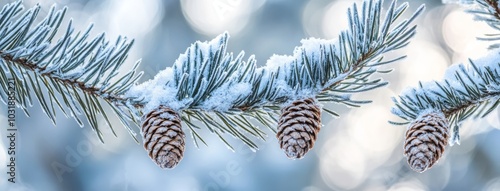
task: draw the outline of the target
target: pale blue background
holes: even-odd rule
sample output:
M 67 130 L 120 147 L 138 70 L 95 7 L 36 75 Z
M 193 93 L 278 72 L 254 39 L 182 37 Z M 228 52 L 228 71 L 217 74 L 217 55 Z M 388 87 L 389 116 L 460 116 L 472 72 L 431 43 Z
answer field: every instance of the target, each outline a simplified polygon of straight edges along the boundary
M 442 77 L 447 66 L 485 53 L 487 43 L 476 42 L 475 37 L 489 31 L 485 25 L 473 22 L 470 16 L 463 13 L 463 8 L 456 5 L 444 5 L 438 0 L 415 0 L 410 3 L 410 9 L 415 10 L 421 3 L 426 3 L 427 11 L 416 21 L 419 25 L 418 34 L 409 47 L 392 55 L 408 54 L 408 59 L 388 66 L 396 71 L 383 77 L 392 84 L 387 87 L 367 93 L 359 94 L 358 98 L 372 99 L 375 103 L 358 108 L 347 108 L 341 105 L 324 104 L 343 115 L 336 119 L 323 114 L 322 119 L 324 124 L 314 149 L 301 160 L 289 160 L 279 148 L 271 131 L 267 142 L 258 142 L 261 149 L 254 154 L 240 142 L 229 137 L 237 151 L 233 152 L 228 149 L 213 135 L 206 131 L 201 131 L 209 146 L 196 149 L 189 136 L 185 157 L 174 170 L 161 170 L 148 157 L 141 145 L 135 143 L 118 122 L 114 123 L 119 136 L 115 139 L 103 124 L 106 144 L 100 144 L 87 126 L 79 128 L 74 120 L 65 118 L 59 113 L 57 127 L 53 126 L 37 105 L 31 108 L 32 118 L 27 118 L 18 111 L 17 174 L 17 184 L 6 183 L 5 154 L 0 153 L 0 190 L 189 190 L 286 190 L 295 191 L 350 190 L 500 190 L 500 138 L 499 123 L 500 113 L 497 108 L 487 119 L 465 122 L 462 132 L 463 139 L 460 145 L 448 147 L 445 155 L 435 167 L 422 174 L 411 171 L 402 155 L 402 144 L 405 127 L 388 125 L 387 120 L 398 120 L 388 112 L 392 105 L 389 98 L 396 95 L 407 86 L 415 86 L 419 80 L 436 80 Z M 69 7 L 67 20 L 72 16 L 78 29 L 83 30 L 91 21 L 96 23 L 94 34 L 106 30 L 108 38 L 115 39 L 119 33 L 137 40 L 127 62 L 129 66 L 141 57 L 143 61 L 142 70 L 146 71 L 142 81 L 152 78 L 158 71 L 172 65 L 178 55 L 196 40 L 209 40 L 226 29 L 231 35 L 228 50 L 237 53 L 244 50 L 247 58 L 254 53 L 260 66 L 273 54 L 292 54 L 294 47 L 300 45 L 300 40 L 307 37 L 332 38 L 345 26 L 345 6 L 355 1 L 312 0 L 308 1 L 263 0 L 254 1 L 242 0 L 184 0 L 180 1 L 88 0 L 75 1 L 63 0 L 49 0 L 41 2 L 42 16 L 54 2 Z M 52 166 L 55 162 L 67 166 L 72 170 L 63 174 L 59 180 Z M 3 149 L 7 143 L 4 129 L 6 108 L 2 106 L 0 117 Z M 80 153 L 78 160 L 71 154 L 79 149 L 87 149 L 89 153 Z M 26 0 L 25 5 L 30 8 L 36 1 Z M 203 11 L 195 10 L 197 6 L 205 7 Z M 1 5 L 11 1 L 2 0 Z

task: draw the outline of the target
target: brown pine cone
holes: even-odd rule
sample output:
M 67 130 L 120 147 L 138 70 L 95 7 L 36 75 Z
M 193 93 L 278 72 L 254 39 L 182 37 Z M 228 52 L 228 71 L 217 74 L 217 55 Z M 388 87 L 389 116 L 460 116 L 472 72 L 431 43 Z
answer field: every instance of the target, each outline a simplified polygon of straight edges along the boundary
M 183 157 L 185 146 L 185 135 L 181 127 L 181 120 L 179 115 L 173 110 L 165 106 L 161 106 L 156 109 L 148 113 L 143 117 L 142 128 L 142 132 L 144 144 L 144 147 L 148 153 L 149 157 L 161 168 L 174 168 L 180 161 Z
M 321 111 L 315 100 L 312 98 L 306 98 L 308 99 L 297 100 L 282 109 L 282 113 L 279 120 L 277 136 L 281 149 L 283 149 L 288 158 L 295 159 L 301 159 L 309 150 L 313 148 L 318 133 L 321 127 Z
M 423 115 L 423 116 L 411 123 L 406 133 L 406 139 L 404 145 L 404 154 L 407 158 L 407 162 L 413 170 L 421 173 L 430 168 L 437 162 L 444 152 L 448 142 L 449 132 L 449 128 L 448 121 L 442 113 L 433 112 Z

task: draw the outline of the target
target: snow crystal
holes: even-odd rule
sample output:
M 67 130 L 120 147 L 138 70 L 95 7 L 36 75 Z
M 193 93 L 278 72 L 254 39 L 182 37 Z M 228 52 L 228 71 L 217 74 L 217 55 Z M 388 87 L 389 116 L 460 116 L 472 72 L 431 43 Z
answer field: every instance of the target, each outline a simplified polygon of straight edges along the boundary
M 294 75 L 293 71 L 297 68 L 301 68 L 304 64 L 303 56 L 305 55 L 309 60 L 311 65 L 324 64 L 321 55 L 324 52 L 332 52 L 331 46 L 335 44 L 337 40 L 328 40 L 312 38 L 301 40 L 301 46 L 295 47 L 292 55 L 274 55 L 267 60 L 266 65 L 256 71 L 264 73 L 259 91 L 262 91 L 264 87 L 270 80 L 271 75 L 277 75 L 273 85 L 278 91 L 275 97 L 286 97 L 291 99 L 289 100 L 294 100 L 307 97 L 315 96 L 319 91 L 323 89 L 320 85 L 318 81 L 312 81 L 313 85 L 309 87 L 302 86 L 297 91 L 288 84 L 288 80 L 292 78 L 291 75 Z M 342 75 L 325 83 L 329 85 L 344 79 L 347 75 Z M 309 78 L 301 78 L 299 84 L 309 84 Z
M 443 80 L 426 82 L 422 83 L 421 87 L 403 89 L 400 95 L 400 100 L 395 101 L 400 107 L 393 107 L 391 112 L 404 119 L 409 120 L 413 120 L 413 115 L 420 116 L 431 111 L 449 111 L 464 104 L 477 103 L 484 99 L 491 99 L 491 97 L 486 98 L 483 94 L 487 92 L 499 92 L 498 75 L 489 76 L 489 83 L 486 83 L 481 76 L 485 75 L 486 68 L 498 71 L 500 68 L 500 54 L 494 52 L 482 58 L 471 61 L 478 68 L 479 72 L 470 64 L 456 64 L 449 67 L 446 71 Z M 458 127 L 454 127 L 456 132 L 452 137 L 450 144 L 458 142 Z M 475 90 L 476 87 L 486 87 L 486 89 L 479 88 L 478 94 L 473 93 L 469 95 L 468 93 L 471 89 Z M 452 93 L 446 93 L 441 89 L 443 88 L 448 92 Z M 442 101 L 446 99 L 447 101 Z M 410 109 L 405 109 L 409 107 Z
M 497 61 L 500 60 L 500 53 L 497 52 L 499 51 L 492 51 L 494 52 L 486 56 L 479 59 L 477 59 L 473 61 L 476 66 L 481 66 L 493 68 L 498 68 L 500 65 L 500 63 Z
M 296 57 L 287 55 L 279 55 L 273 54 L 267 61 L 266 65 L 262 68 L 259 69 L 263 69 L 267 71 L 277 71 L 279 67 L 280 68 L 291 63 L 295 60 L 296 60 Z
M 144 104 L 143 112 L 146 113 L 156 108 L 160 105 L 164 105 L 175 110 L 180 110 L 193 106 L 200 109 L 207 110 L 226 111 L 232 108 L 237 100 L 247 97 L 253 90 L 257 89 L 258 93 L 262 93 L 266 87 L 273 87 L 275 92 L 269 95 L 274 97 L 257 98 L 257 102 L 261 103 L 269 101 L 272 102 L 279 98 L 290 98 L 287 100 L 294 100 L 298 98 L 312 97 L 322 90 L 325 84 L 318 79 L 303 78 L 297 79 L 296 84 L 289 84 L 296 68 L 302 69 L 305 63 L 302 56 L 306 56 L 313 68 L 322 67 L 317 64 L 324 64 L 324 53 L 330 53 L 334 51 L 334 46 L 337 40 L 327 40 L 312 38 L 300 40 L 302 45 L 295 48 L 292 56 L 284 55 L 274 55 L 267 60 L 266 65 L 255 69 L 255 74 L 262 74 L 260 84 L 252 84 L 252 82 L 237 82 L 236 80 L 240 76 L 230 76 L 228 80 L 211 92 L 205 92 L 201 91 L 201 93 L 207 93 L 208 97 L 181 98 L 177 99 L 179 78 L 187 71 L 195 71 L 200 72 L 195 74 L 189 74 L 188 88 L 193 83 L 194 79 L 198 80 L 199 75 L 208 76 L 209 68 L 218 66 L 211 66 L 201 72 L 199 68 L 192 68 L 202 66 L 202 63 L 211 64 L 218 64 L 210 62 L 210 55 L 219 50 L 226 56 L 225 48 L 224 46 L 229 35 L 225 33 L 208 42 L 196 42 L 189 47 L 184 54 L 181 54 L 172 67 L 169 67 L 159 72 L 153 79 L 132 87 L 127 93 L 126 96 L 132 97 Z M 346 74 L 340 74 L 326 83 L 327 86 L 342 80 L 348 75 Z M 236 72 L 232 75 L 239 75 L 242 73 Z M 208 80 L 205 79 L 205 86 Z M 194 56 L 201 54 L 203 56 Z
M 312 38 L 308 38 L 310 39 L 302 39 L 301 41 L 302 45 L 301 48 L 303 49 L 310 59 L 311 58 L 319 59 L 320 52 L 322 51 L 321 48 L 322 47 L 326 48 L 336 43 L 338 41 L 334 39 L 331 39 L 331 40 Z M 300 54 L 293 53 L 296 55 L 300 56 Z
M 235 101 L 240 98 L 245 96 L 251 93 L 252 88 L 251 84 L 247 83 L 240 83 L 230 86 L 226 84 L 214 91 L 210 96 L 210 98 L 203 102 L 202 108 L 209 110 L 222 111 L 226 111 L 230 109 Z
M 155 109 L 160 105 L 167 103 L 174 103 L 177 101 L 176 98 L 177 89 L 171 86 L 173 78 L 173 68 L 167 68 L 161 71 L 151 80 L 149 80 L 141 84 L 133 86 L 130 89 L 126 94 L 127 97 L 134 97 L 140 100 L 142 99 L 145 104 L 143 112 L 146 113 Z M 180 105 L 169 105 L 173 110 L 179 109 Z M 169 86 L 166 85 L 169 83 Z
M 176 119 L 174 118 L 176 117 L 168 112 L 164 112 L 160 114 L 159 117 L 165 119 L 172 120 Z
M 442 3 L 445 4 L 452 4 L 450 3 L 465 5 L 469 5 L 474 3 L 474 0 L 442 0 Z
M 224 43 L 223 38 L 228 38 L 229 36 L 227 32 L 226 32 L 208 42 L 202 42 L 198 41 L 194 43 L 188 48 L 184 54 L 181 54 L 175 62 L 173 67 L 168 67 L 157 74 L 153 79 L 138 85 L 132 86 L 130 90 L 126 94 L 126 96 L 136 98 L 136 100 L 140 100 L 145 104 L 142 112 L 146 113 L 157 108 L 159 105 L 164 105 L 174 110 L 179 110 L 184 108 L 188 105 L 193 102 L 193 98 L 185 98 L 179 101 L 177 98 L 178 87 L 175 86 L 176 84 L 174 77 L 174 73 L 183 73 L 186 71 L 174 71 L 177 70 L 182 70 L 184 64 L 198 62 L 196 63 L 201 63 L 207 60 L 211 51 L 215 51 Z M 243 87 L 243 85 L 233 87 L 227 87 L 224 89 L 225 93 L 229 92 L 231 95 L 221 96 L 227 100 L 231 100 L 232 95 L 236 95 L 235 91 L 240 91 L 237 93 L 248 93 L 250 88 Z M 220 105 L 224 101 L 213 98 L 207 105 L 217 105 L 217 108 L 227 108 L 227 105 Z M 193 56 L 197 53 L 196 46 L 203 56 L 203 57 Z M 218 93 L 222 95 L 223 89 Z
M 301 39 L 301 46 L 295 48 L 292 56 L 288 55 L 273 55 L 268 59 L 264 68 L 269 71 L 277 71 L 277 67 L 283 67 L 292 63 L 296 60 L 302 60 L 302 54 L 304 50 L 309 58 L 313 58 L 318 59 L 321 51 L 319 47 L 323 46 L 327 47 L 334 44 L 337 40 L 328 40 L 322 39 L 310 38 L 308 39 Z
M 85 70 L 85 66 L 84 65 L 80 65 L 75 68 L 66 72 L 62 73 L 61 72 L 60 78 L 63 79 L 75 79 L 75 78 L 83 75 Z M 43 72 L 45 72 L 44 70 Z
M 452 146 L 456 143 L 456 144 L 460 145 L 460 140 L 459 127 L 458 125 L 454 125 L 451 132 L 451 136 L 448 141 L 448 143 L 451 147 Z
M 437 114 L 439 117 L 444 118 L 445 118 L 444 114 L 441 111 L 431 108 L 423 110 L 419 113 L 419 116 L 414 120 L 417 121 L 428 121 L 430 117 L 431 118 L 433 117 L 427 114 L 433 113 Z

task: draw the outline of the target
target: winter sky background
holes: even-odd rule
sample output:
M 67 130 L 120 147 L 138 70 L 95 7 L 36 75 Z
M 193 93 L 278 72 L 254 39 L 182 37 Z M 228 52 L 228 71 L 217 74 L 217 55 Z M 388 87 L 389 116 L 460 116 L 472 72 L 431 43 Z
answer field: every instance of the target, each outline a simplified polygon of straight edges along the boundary
M 357 108 L 347 108 L 343 105 L 329 104 L 324 105 L 342 114 L 338 119 L 324 114 L 322 120 L 324 125 L 314 148 L 301 160 L 289 160 L 279 148 L 277 141 L 269 130 L 267 142 L 258 142 L 260 150 L 254 153 L 237 140 L 231 140 L 237 152 L 230 151 L 215 135 L 203 130 L 202 135 L 209 145 L 196 148 L 188 136 L 185 157 L 174 170 L 161 170 L 150 160 L 142 146 L 135 143 L 118 121 L 114 125 L 119 137 L 114 137 L 109 130 L 104 130 L 105 144 L 100 144 L 88 125 L 81 129 L 73 119 L 65 119 L 61 113 L 55 127 L 36 104 L 31 108 L 32 118 L 27 118 L 18 111 L 17 170 L 17 184 L 7 183 L 7 163 L 5 129 L 1 129 L 0 156 L 0 190 L 185 190 L 189 191 L 216 190 L 291 190 L 296 191 L 347 190 L 500 190 L 500 113 L 498 109 L 482 120 L 470 120 L 463 124 L 461 131 L 462 143 L 448 148 L 444 156 L 435 167 L 421 174 L 414 172 L 407 166 L 403 153 L 403 140 L 405 126 L 388 125 L 387 120 L 398 120 L 389 112 L 392 105 L 390 98 L 396 95 L 406 87 L 417 85 L 419 80 L 425 81 L 442 79 L 447 66 L 483 56 L 487 53 L 488 42 L 476 41 L 476 37 L 495 32 L 483 23 L 473 21 L 472 15 L 463 12 L 467 7 L 452 4 L 442 4 L 440 0 L 411 0 L 407 18 L 419 5 L 425 3 L 427 8 L 417 21 L 417 35 L 406 48 L 391 55 L 409 55 L 405 60 L 386 66 L 396 71 L 382 76 L 390 85 L 376 90 L 359 94 L 357 98 L 372 99 L 373 103 Z M 138 60 L 142 58 L 143 81 L 153 78 L 158 71 L 171 66 L 180 54 L 194 42 L 210 40 L 226 30 L 231 36 L 227 49 L 236 54 L 245 50 L 245 58 L 253 54 L 261 66 L 274 54 L 292 54 L 295 46 L 299 46 L 301 39 L 311 37 L 331 39 L 336 37 L 347 25 L 346 11 L 356 0 L 319 0 L 297 1 L 275 0 L 103 0 L 25 0 L 24 5 L 29 8 L 40 2 L 43 16 L 53 3 L 69 7 L 65 22 L 72 18 L 77 29 L 84 30 L 89 23 L 95 23 L 94 35 L 104 31 L 111 40 L 123 35 L 136 40 L 127 61 L 130 67 Z M 88 152 L 79 155 L 80 160 L 69 164 L 66 158 L 83 145 L 89 148 Z M 70 167 L 71 171 L 58 174 L 52 167 L 55 162 Z M 0 124 L 6 124 L 6 109 L 0 109 Z M 13 0 L 1 0 L 2 6 Z

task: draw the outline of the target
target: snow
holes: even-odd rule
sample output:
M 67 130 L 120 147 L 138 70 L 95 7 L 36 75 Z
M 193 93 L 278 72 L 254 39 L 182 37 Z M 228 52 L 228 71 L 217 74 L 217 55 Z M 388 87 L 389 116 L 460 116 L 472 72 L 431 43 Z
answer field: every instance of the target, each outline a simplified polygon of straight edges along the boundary
M 159 117 L 164 119 L 173 120 L 176 118 L 176 117 L 168 112 L 164 112 L 160 114 Z
M 287 97 L 291 101 L 302 98 L 313 97 L 325 87 L 345 78 L 348 75 L 339 75 L 325 84 L 320 84 L 319 79 L 313 79 L 312 83 L 308 77 L 299 77 L 299 84 L 295 85 L 303 85 L 296 91 L 295 87 L 291 87 L 289 83 L 288 85 L 289 79 L 293 78 L 294 71 L 297 67 L 300 71 L 305 64 L 302 56 L 306 56 L 309 60 L 313 68 L 320 64 L 324 64 L 321 56 L 323 52 L 330 52 L 335 51 L 329 49 L 338 41 L 334 40 L 328 40 L 312 38 L 301 40 L 301 46 L 295 47 L 292 55 L 274 55 L 267 60 L 266 65 L 258 69 L 259 72 L 265 70 L 263 78 L 267 83 L 272 74 L 278 76 L 273 85 L 279 90 L 276 97 Z M 304 84 L 309 84 L 314 84 L 310 86 L 304 86 Z M 258 91 L 262 91 L 262 85 Z M 265 82 L 260 84 L 266 84 Z
M 416 121 L 421 121 L 423 120 L 428 121 L 429 117 L 430 118 L 432 117 L 427 114 L 433 113 L 438 115 L 439 117 L 444 118 L 445 118 L 444 114 L 440 111 L 435 109 L 429 108 L 430 109 L 425 109 L 421 111 L 419 115 L 415 120 Z
M 472 61 L 479 71 L 476 71 L 471 63 L 461 64 L 456 64 L 449 67 L 446 71 L 443 80 L 426 82 L 421 83 L 421 87 L 407 88 L 401 92 L 399 99 L 393 98 L 393 102 L 400 107 L 394 106 L 391 110 L 392 113 L 406 120 L 410 121 L 418 120 L 424 115 L 430 112 L 436 112 L 441 113 L 445 111 L 452 111 L 459 107 L 464 107 L 464 105 L 474 105 L 478 106 L 481 102 L 489 99 L 494 100 L 500 98 L 500 77 L 498 72 L 500 71 L 500 55 L 497 51 L 486 56 Z M 454 121 L 450 125 L 452 128 L 451 136 L 449 140 L 449 145 L 459 144 L 459 126 L 462 121 Z M 494 74 L 489 74 L 485 68 L 492 70 Z M 474 93 L 468 93 L 468 90 L 474 90 Z M 439 84 L 443 89 L 436 85 Z M 496 93 L 496 98 L 493 94 Z
M 168 67 L 157 74 L 153 79 L 138 85 L 132 86 L 125 96 L 129 97 L 133 97 L 137 100 L 141 100 L 144 104 L 143 112 L 146 113 L 156 109 L 159 105 L 164 105 L 176 111 L 187 108 L 192 105 L 196 105 L 196 107 L 206 110 L 226 111 L 232 107 L 232 103 L 241 97 L 246 96 L 251 93 L 252 85 L 248 83 L 233 83 L 236 76 L 230 77 L 228 81 L 223 83 L 221 86 L 210 92 L 208 98 L 197 98 L 204 101 L 201 103 L 196 103 L 196 96 L 178 99 L 177 94 L 179 90 L 179 81 L 186 71 L 184 69 L 201 72 L 196 75 L 190 74 L 189 78 L 197 79 L 199 75 L 208 76 L 208 68 L 203 71 L 199 68 L 194 68 L 196 63 L 200 66 L 209 59 L 210 54 L 214 54 L 224 43 L 224 39 L 228 39 L 228 34 L 225 33 L 208 42 L 196 42 L 189 47 L 183 55 L 182 53 L 175 62 L 173 67 Z M 199 50 L 202 56 L 194 56 Z M 179 79 L 174 79 L 175 74 L 179 74 Z M 207 78 L 201 79 L 206 85 Z M 215 63 L 206 63 L 209 64 L 217 64 Z M 222 52 L 224 54 L 225 47 Z M 184 68 L 188 66 L 191 68 Z
M 323 48 L 329 48 L 330 45 L 334 45 L 337 41 L 338 40 L 332 39 L 331 40 L 312 38 L 308 38 L 310 39 L 305 39 L 301 40 L 302 45 L 301 47 L 303 51 L 307 54 L 309 58 L 313 58 L 318 59 L 321 51 L 321 47 L 323 46 Z M 297 56 L 302 56 L 299 54 L 298 54 Z M 302 59 L 299 57 L 298 57 L 298 59 Z M 295 55 L 296 55 L 295 51 L 294 54 Z
M 321 51 L 320 48 L 322 45 L 327 47 L 336 43 L 336 40 L 329 40 L 313 38 L 307 39 L 301 39 L 301 46 L 295 48 L 292 56 L 286 55 L 273 55 L 267 60 L 266 65 L 262 68 L 268 71 L 277 71 L 278 67 L 289 66 L 292 62 L 297 61 L 302 61 L 302 53 L 305 52 L 309 58 L 318 58 Z
M 460 140 L 459 127 L 458 125 L 454 125 L 452 128 L 450 140 L 449 138 L 448 143 L 450 146 L 454 146 L 452 145 L 456 144 L 460 145 Z
M 146 113 L 155 109 L 160 105 L 167 105 L 174 110 L 178 110 L 182 107 L 182 103 L 178 102 L 175 96 L 177 91 L 177 89 L 171 85 L 173 78 L 173 68 L 167 68 L 159 72 L 153 79 L 138 85 L 132 86 L 126 94 L 127 97 L 133 97 L 142 99 L 145 104 L 143 110 Z
M 205 42 L 195 42 L 175 61 L 174 65 L 161 71 L 152 79 L 141 84 L 132 86 L 125 96 L 138 100 L 144 105 L 143 112 L 146 113 L 157 108 L 161 104 L 177 111 L 188 108 L 194 108 L 209 111 L 227 111 L 234 107 L 243 100 L 248 100 L 251 93 L 257 93 L 262 96 L 249 101 L 253 103 L 264 104 L 286 98 L 285 102 L 315 96 L 326 87 L 346 78 L 348 74 L 329 74 L 334 76 L 325 83 L 318 79 L 313 79 L 303 72 L 305 69 L 304 56 L 308 58 L 312 69 L 322 69 L 326 57 L 325 53 L 335 52 L 334 47 L 336 40 L 327 40 L 312 38 L 301 40 L 301 46 L 295 47 L 292 55 L 274 55 L 269 58 L 264 66 L 257 68 L 243 80 L 239 79 L 245 68 L 245 63 L 233 73 L 224 70 L 216 75 L 230 75 L 227 80 L 213 89 L 207 90 L 207 84 L 213 83 L 211 71 L 227 67 L 218 63 L 212 63 L 211 58 L 218 50 L 223 58 L 232 58 L 230 65 L 240 63 L 240 55 L 244 56 L 242 51 L 235 59 L 231 53 L 226 53 L 225 48 L 229 34 L 223 33 L 211 41 Z M 182 76 L 188 74 L 186 97 L 181 98 L 177 97 L 181 87 Z M 250 75 L 258 76 L 262 74 L 260 83 L 256 84 L 249 80 Z M 192 92 L 199 80 L 202 91 Z M 264 94 L 264 90 L 271 93 Z M 271 92 L 267 89 L 272 86 Z M 253 60 L 251 56 L 249 62 Z M 202 66 L 207 63 L 207 67 Z
M 497 51 L 500 49 L 495 49 L 489 54 L 483 57 L 476 59 L 472 62 L 475 62 L 473 63 L 479 66 L 484 66 L 493 68 L 497 68 L 500 64 L 498 61 L 500 58 L 500 53 Z
M 251 84 L 247 83 L 239 83 L 230 86 L 227 84 L 219 88 L 213 92 L 207 100 L 203 102 L 202 108 L 209 110 L 213 110 L 222 112 L 227 111 L 232 107 L 234 102 L 239 98 L 244 97 L 249 94 L 250 94 L 252 89 Z
M 277 68 L 283 67 L 288 64 L 292 63 L 297 58 L 294 56 L 282 55 L 278 55 L 274 54 L 274 55 L 270 57 L 267 61 L 266 65 L 263 67 L 259 69 L 263 70 L 261 69 L 268 71 L 276 71 L 279 69 Z

